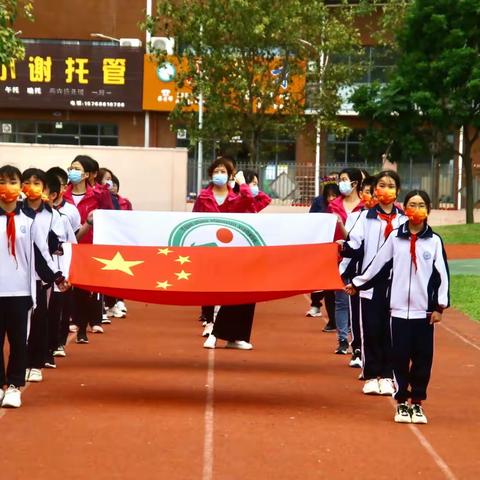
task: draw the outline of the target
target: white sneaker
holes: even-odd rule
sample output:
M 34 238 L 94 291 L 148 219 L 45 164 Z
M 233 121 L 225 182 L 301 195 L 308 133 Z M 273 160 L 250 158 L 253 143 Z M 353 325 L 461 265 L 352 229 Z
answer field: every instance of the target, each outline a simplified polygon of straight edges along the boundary
M 380 393 L 381 395 L 385 395 L 392 396 L 395 392 L 395 387 L 392 379 L 388 378 L 382 378 L 377 382 L 379 383 Z
M 25 381 L 29 381 L 28 380 L 30 373 L 30 369 L 27 368 L 25 374 Z
M 412 423 L 412 422 L 411 414 L 409 406 L 405 403 L 401 403 L 397 405 L 396 412 L 394 417 L 394 421 L 397 423 Z
M 411 419 L 412 423 L 417 424 L 427 424 L 428 422 L 427 418 L 424 413 L 422 406 L 417 404 L 413 404 L 410 411 L 411 413 Z
M 125 313 L 120 310 L 115 306 L 112 306 L 114 307 L 109 308 L 106 313 L 107 317 L 122 318 L 126 316 Z
M 70 324 L 69 327 L 69 332 L 74 333 L 76 333 L 78 330 L 78 326 L 73 324 Z
M 213 322 L 209 322 L 211 323 L 206 323 L 206 326 L 205 324 L 204 329 L 202 335 L 203 337 L 207 337 L 212 333 L 214 324 Z
M 104 324 L 110 324 L 112 323 L 110 318 L 108 317 L 106 313 L 105 312 L 102 316 L 102 320 L 101 323 Z
M 319 307 L 311 307 L 306 313 L 306 317 L 321 317 L 322 315 L 322 314 Z
M 127 308 L 124 302 L 122 301 L 117 301 L 117 304 L 116 302 L 115 307 L 117 307 L 117 309 L 124 313 L 127 313 Z
M 91 329 L 92 333 L 104 333 L 104 330 L 102 326 L 98 325 L 93 325 Z
M 28 378 L 25 379 L 29 382 L 41 382 L 43 379 L 42 371 L 40 369 L 32 368 L 29 371 Z
M 236 341 L 230 342 L 230 341 L 226 344 L 225 348 L 236 349 L 246 350 L 250 350 L 253 349 L 253 345 L 251 343 L 244 341 Z
M 10 385 L 4 393 L 3 399 L 1 405 L 2 407 L 19 408 L 21 405 L 21 394 L 20 390 L 13 385 Z
M 54 358 L 55 357 L 66 357 L 66 352 L 64 348 L 64 346 L 58 346 L 57 349 L 54 350 L 52 354 Z
M 381 393 L 379 383 L 377 379 L 369 379 L 371 380 L 366 380 L 363 387 L 363 393 L 367 395 L 381 395 Z
M 216 337 L 212 334 L 211 333 L 205 341 L 203 345 L 204 348 L 213 349 L 215 348 L 216 344 Z

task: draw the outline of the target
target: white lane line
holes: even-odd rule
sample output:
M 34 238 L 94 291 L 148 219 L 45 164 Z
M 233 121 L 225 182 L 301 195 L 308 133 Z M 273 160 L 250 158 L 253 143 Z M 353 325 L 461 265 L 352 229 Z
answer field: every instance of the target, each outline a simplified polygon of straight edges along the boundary
M 212 480 L 213 478 L 214 433 L 214 371 L 215 349 L 208 350 L 208 364 L 206 388 L 207 388 L 204 421 L 204 440 L 203 463 L 203 467 L 202 480 Z
M 451 480 L 457 480 L 457 478 L 446 463 L 435 450 L 428 440 L 426 438 L 420 431 L 418 427 L 412 424 L 409 425 L 411 430 L 417 438 L 421 444 L 432 458 L 444 475 L 446 479 Z
M 479 346 L 466 338 L 454 330 L 442 323 L 437 324 L 458 338 L 463 342 L 467 344 L 480 351 L 480 346 Z
M 419 442 L 424 448 L 442 472 L 447 480 L 457 480 L 457 478 L 450 469 L 446 463 L 436 451 L 427 439 L 421 432 L 419 428 L 416 425 L 411 424 L 407 425 L 417 438 Z M 397 404 L 394 399 L 390 398 L 390 402 L 395 408 Z

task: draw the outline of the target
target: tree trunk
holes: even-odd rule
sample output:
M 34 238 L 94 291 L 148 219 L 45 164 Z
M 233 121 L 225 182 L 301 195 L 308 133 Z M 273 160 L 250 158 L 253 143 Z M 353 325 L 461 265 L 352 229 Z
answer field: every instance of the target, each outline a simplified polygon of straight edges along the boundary
M 473 143 L 469 137 L 468 132 L 468 127 L 465 127 L 465 133 L 466 131 L 463 158 L 463 165 L 465 173 L 466 206 L 466 223 L 470 224 L 474 223 L 474 210 L 473 206 L 474 201 L 473 194 L 473 164 L 471 154 Z

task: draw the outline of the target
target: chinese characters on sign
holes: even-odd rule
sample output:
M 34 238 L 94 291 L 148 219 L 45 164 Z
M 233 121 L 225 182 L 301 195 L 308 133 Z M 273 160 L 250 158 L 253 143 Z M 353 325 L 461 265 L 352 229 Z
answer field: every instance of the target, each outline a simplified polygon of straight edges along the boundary
M 45 108 L 123 111 L 140 111 L 142 107 L 143 55 L 141 49 L 125 47 L 110 46 L 44 44 L 27 44 L 25 59 L 0 66 L 0 107 L 15 108 Z

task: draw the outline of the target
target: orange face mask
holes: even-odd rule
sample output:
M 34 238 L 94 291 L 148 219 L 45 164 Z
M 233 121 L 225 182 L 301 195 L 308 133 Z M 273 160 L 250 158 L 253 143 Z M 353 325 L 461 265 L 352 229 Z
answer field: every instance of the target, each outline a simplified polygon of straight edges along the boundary
M 397 194 L 396 189 L 390 188 L 383 188 L 377 187 L 375 190 L 375 195 L 379 202 L 386 205 L 393 203 L 396 199 Z
M 22 188 L 23 193 L 24 193 L 29 200 L 36 200 L 42 197 L 43 192 L 43 188 L 41 186 L 37 186 L 30 184 L 24 184 Z
M 365 192 L 363 192 L 361 198 L 364 204 L 367 209 L 373 208 L 378 202 L 378 200 L 369 193 Z
M 0 184 L 0 197 L 4 202 L 9 203 L 13 202 L 17 200 L 20 194 L 21 190 L 19 185 L 5 184 Z
M 427 209 L 423 208 L 416 208 L 408 207 L 405 211 L 405 215 L 408 217 L 412 224 L 417 225 L 419 225 L 427 219 L 428 215 Z

